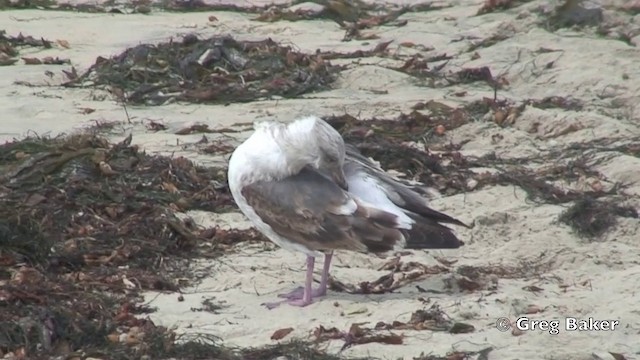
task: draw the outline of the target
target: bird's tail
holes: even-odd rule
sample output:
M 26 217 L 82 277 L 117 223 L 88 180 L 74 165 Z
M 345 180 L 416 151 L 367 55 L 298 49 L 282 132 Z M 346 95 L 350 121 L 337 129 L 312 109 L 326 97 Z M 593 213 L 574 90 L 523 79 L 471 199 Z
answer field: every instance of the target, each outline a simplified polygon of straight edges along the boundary
M 465 243 L 457 238 L 452 229 L 433 220 L 410 214 L 410 216 L 415 222 L 410 230 L 402 230 L 406 240 L 406 248 L 411 249 L 448 249 L 459 248 Z
M 355 199 L 358 206 L 352 225 L 359 235 L 362 244 L 367 252 L 379 253 L 383 253 L 404 248 L 406 236 L 404 231 L 409 229 L 408 223 L 404 223 L 397 215 L 369 205 L 365 202 Z

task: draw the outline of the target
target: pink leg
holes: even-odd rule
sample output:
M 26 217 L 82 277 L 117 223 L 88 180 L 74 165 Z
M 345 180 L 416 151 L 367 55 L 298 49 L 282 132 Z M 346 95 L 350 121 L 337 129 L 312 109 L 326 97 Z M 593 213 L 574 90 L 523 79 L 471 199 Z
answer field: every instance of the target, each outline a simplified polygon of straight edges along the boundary
M 314 296 L 322 296 L 326 295 L 327 290 L 329 273 L 333 252 L 330 252 L 325 254 L 323 268 L 323 273 L 322 273 L 320 285 L 316 292 L 314 292 Z
M 307 257 L 307 269 L 305 285 L 304 287 L 300 287 L 288 293 L 278 295 L 279 297 L 287 299 L 282 301 L 268 303 L 264 303 L 265 306 L 270 309 L 277 307 L 284 302 L 286 302 L 294 306 L 305 306 L 311 304 L 314 297 L 318 297 L 326 295 L 328 283 L 330 265 L 332 257 L 332 253 L 325 254 L 323 270 L 320 285 L 317 289 L 312 289 L 313 275 L 313 270 L 315 262 L 315 258 L 310 256 Z
M 326 295 L 327 290 L 329 273 L 330 265 L 332 257 L 332 252 L 325 254 L 323 270 L 321 277 L 320 285 L 317 289 L 313 289 L 311 294 L 312 298 L 318 297 Z M 288 299 L 289 300 L 295 300 L 303 298 L 304 291 L 304 287 L 299 287 L 288 293 L 278 295 L 279 297 Z
M 290 299 L 287 301 L 290 305 L 303 307 L 308 305 L 312 303 L 312 293 L 313 273 L 315 261 L 315 257 L 311 256 L 307 256 L 307 270 L 303 295 L 301 299 Z

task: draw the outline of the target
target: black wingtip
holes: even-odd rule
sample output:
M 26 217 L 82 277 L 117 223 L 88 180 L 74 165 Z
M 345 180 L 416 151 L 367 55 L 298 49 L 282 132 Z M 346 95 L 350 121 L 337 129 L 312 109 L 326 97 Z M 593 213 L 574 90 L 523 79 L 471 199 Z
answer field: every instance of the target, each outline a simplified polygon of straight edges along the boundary
M 475 221 L 469 225 L 461 221 L 454 218 L 451 218 L 455 221 L 450 223 L 453 224 L 458 225 L 464 227 L 468 229 L 473 229 L 475 226 Z
M 454 249 L 459 248 L 465 245 L 465 243 L 456 237 L 450 230 L 446 231 L 433 229 L 432 231 L 416 231 L 413 229 L 406 232 L 406 248 L 415 250 L 422 249 Z
M 411 249 L 454 249 L 465 245 L 465 243 L 456 236 L 452 229 L 435 221 L 427 219 L 416 217 L 411 229 L 405 231 L 406 243 L 406 248 Z M 460 223 L 466 227 L 466 224 Z
M 433 220 L 434 222 L 451 224 L 460 226 L 471 229 L 476 225 L 471 226 L 459 220 L 441 212 L 434 210 L 427 206 L 421 206 L 419 210 L 418 214 L 422 216 L 423 218 Z M 415 219 L 419 222 L 420 220 Z

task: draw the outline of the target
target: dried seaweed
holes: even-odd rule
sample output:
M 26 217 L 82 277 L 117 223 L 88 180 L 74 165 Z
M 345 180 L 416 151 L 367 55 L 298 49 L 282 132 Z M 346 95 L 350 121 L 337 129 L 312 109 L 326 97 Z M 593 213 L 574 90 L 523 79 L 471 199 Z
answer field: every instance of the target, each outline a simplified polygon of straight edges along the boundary
M 398 18 L 408 12 L 420 12 L 437 10 L 446 7 L 432 4 L 431 2 L 418 3 L 413 5 L 395 6 L 391 3 L 383 4 L 378 4 L 356 0 L 334 0 L 330 1 L 322 0 L 310 1 L 312 2 L 321 5 L 320 9 L 300 9 L 292 10 L 283 6 L 273 6 L 260 14 L 255 20 L 270 22 L 285 20 L 290 21 L 321 19 L 331 19 L 348 30 L 359 30 L 383 25 L 392 26 L 402 26 L 406 24 L 406 21 L 399 21 Z
M 423 79 L 428 78 L 428 79 L 443 78 L 446 76 L 441 70 L 446 66 L 448 60 L 454 58 L 445 54 L 426 59 L 420 54 L 416 54 L 407 59 L 400 67 L 392 67 L 391 69 L 402 72 L 417 78 Z M 446 61 L 432 68 L 429 67 L 429 63 L 441 62 L 442 61 Z
M 473 332 L 475 330 L 472 325 L 456 322 L 443 312 L 437 304 L 433 304 L 429 309 L 421 309 L 414 312 L 407 323 L 396 321 L 389 323 L 380 322 L 376 323 L 374 327 L 369 327 L 363 326 L 367 323 L 357 323 L 351 324 L 348 331 L 342 331 L 335 327 L 327 328 L 321 325 L 316 328 L 313 333 L 316 342 L 322 342 L 330 340 L 343 340 L 344 342 L 341 351 L 356 345 L 372 343 L 380 343 L 390 345 L 402 345 L 404 340 L 404 335 L 400 335 L 393 332 L 393 330 L 410 330 L 421 331 L 425 330 L 434 331 L 445 331 L 453 334 Z
M 639 217 L 638 211 L 634 208 L 630 206 L 623 206 L 614 201 L 608 200 L 599 200 L 589 197 L 585 197 L 578 200 L 570 207 L 562 213 L 559 219 L 562 222 L 570 226 L 578 235 L 589 238 L 596 238 L 601 236 L 617 223 L 617 217 L 635 218 Z
M 37 39 L 31 36 L 26 36 L 20 33 L 16 36 L 11 36 L 7 35 L 5 30 L 0 30 L 0 66 L 12 65 L 16 63 L 21 49 L 27 47 L 40 47 L 46 49 L 52 48 L 52 42 L 44 39 L 44 38 Z M 38 63 L 53 64 L 64 64 L 68 63 L 68 60 L 53 58 L 45 58 L 41 60 L 34 58 L 23 58 L 26 64 L 34 64 Z
M 436 274 L 440 274 L 449 272 L 448 268 L 441 266 L 428 266 L 415 262 L 403 263 L 399 262 L 399 257 L 391 261 L 396 263 L 389 274 L 384 275 L 376 280 L 370 282 L 366 281 L 360 283 L 356 285 L 345 284 L 330 277 L 330 288 L 335 291 L 342 292 L 346 292 L 352 294 L 379 294 L 390 293 L 409 284 L 422 280 Z
M 477 14 L 481 15 L 498 11 L 511 9 L 521 5 L 531 0 L 485 0 L 484 4 L 479 10 Z
M 485 38 L 478 42 L 472 44 L 468 49 L 469 52 L 474 51 L 480 48 L 485 48 L 490 47 L 500 42 L 508 39 L 510 37 L 505 34 L 498 33 L 486 38 Z
M 449 278 L 445 279 L 445 285 L 447 289 L 470 293 L 478 291 L 488 291 L 493 292 L 498 289 L 500 279 L 525 279 L 545 273 L 553 266 L 554 260 L 545 258 L 534 260 L 521 260 L 518 265 L 496 265 L 474 266 L 460 266 L 456 268 L 454 273 Z M 533 292 L 542 290 L 534 286 L 527 289 Z
M 433 304 L 429 309 L 421 309 L 412 313 L 408 322 L 394 321 L 392 323 L 378 322 L 375 326 L 375 330 L 414 330 L 419 331 L 424 330 L 449 332 L 453 334 L 468 333 L 475 331 L 475 329 L 472 325 L 455 321 L 448 316 L 437 304 Z
M 493 77 L 490 67 L 466 68 L 453 72 L 447 72 L 443 70 L 452 57 L 446 54 L 439 55 L 425 59 L 421 54 L 416 54 L 405 60 L 401 66 L 395 67 L 391 66 L 387 68 L 408 74 L 419 79 L 428 79 L 430 87 L 443 87 L 461 84 L 466 84 L 476 82 L 485 82 L 493 88 L 498 89 L 502 87 L 501 79 Z M 430 63 L 436 63 L 443 62 L 432 67 L 429 66 Z
M 552 30 L 556 30 L 561 28 L 599 26 L 604 19 L 604 15 L 603 10 L 600 6 L 586 2 L 583 0 L 566 0 L 555 8 L 551 14 L 549 14 L 546 25 Z
M 227 36 L 200 40 L 194 35 L 188 35 L 180 42 L 172 41 L 155 45 L 145 44 L 130 48 L 119 55 L 109 59 L 99 57 L 94 65 L 85 73 L 68 81 L 65 86 L 101 86 L 116 89 L 123 101 L 137 104 L 158 105 L 174 100 L 198 103 L 219 103 L 246 102 L 273 96 L 292 98 L 309 92 L 327 89 L 334 80 L 339 67 L 333 66 L 318 54 L 307 54 L 296 51 L 292 47 L 280 45 L 270 39 L 259 41 L 239 41 Z
M 541 109 L 557 108 L 566 110 L 579 111 L 583 110 L 584 104 L 580 100 L 574 99 L 570 97 L 552 96 L 537 100 L 530 100 L 526 102 L 528 104 L 534 107 Z
M 348 59 L 368 57 L 377 56 L 387 56 L 387 49 L 392 41 L 386 41 L 377 44 L 374 48 L 367 50 L 357 50 L 350 52 L 346 53 L 331 51 L 319 52 L 318 55 L 327 60 L 340 59 Z
M 191 221 L 178 218 L 175 212 L 197 209 L 221 212 L 233 209 L 234 205 L 226 185 L 218 169 L 197 167 L 187 159 L 152 156 L 138 150 L 129 137 L 114 145 L 95 135 L 80 134 L 68 137 L 50 138 L 29 138 L 0 146 L 0 263 L 5 271 L 0 271 L 0 349 L 4 354 L 11 352 L 35 359 L 56 355 L 66 355 L 78 350 L 100 353 L 106 351 L 112 359 L 130 358 L 140 353 L 156 358 L 173 347 L 172 332 L 136 316 L 153 310 L 139 305 L 139 291 L 144 290 L 177 291 L 178 285 L 174 278 L 188 274 L 188 259 L 195 257 L 215 257 L 228 250 L 233 243 L 265 240 L 254 231 L 223 231 L 219 229 L 199 229 Z M 153 345 L 154 338 L 162 339 L 159 344 Z
M 373 329 L 362 327 L 362 324 L 356 324 L 351 325 L 348 331 L 344 332 L 334 327 L 328 329 L 322 326 L 318 326 L 313 333 L 316 342 L 321 342 L 329 340 L 340 339 L 345 340 L 341 350 L 342 351 L 356 345 L 372 343 L 381 343 L 391 345 L 401 345 L 403 342 L 403 336 L 388 332 L 384 333 L 377 332 Z

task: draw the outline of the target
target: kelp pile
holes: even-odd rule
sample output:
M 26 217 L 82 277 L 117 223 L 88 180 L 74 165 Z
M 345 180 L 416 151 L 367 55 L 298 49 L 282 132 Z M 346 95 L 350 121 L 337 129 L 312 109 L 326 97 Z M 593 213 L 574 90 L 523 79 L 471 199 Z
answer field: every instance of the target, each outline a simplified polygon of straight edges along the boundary
M 78 76 L 71 75 L 65 86 L 100 86 L 108 88 L 123 101 L 136 104 L 157 105 L 172 101 L 221 104 L 236 102 L 246 102 L 276 96 L 292 98 L 311 92 L 328 88 L 340 68 L 332 65 L 319 55 L 299 52 L 288 46 L 283 46 L 270 39 L 258 41 L 240 41 L 228 36 L 217 36 L 202 40 L 194 35 L 187 35 L 180 41 L 171 41 L 155 45 L 144 44 L 128 49 L 119 55 L 109 59 L 99 57 L 86 73 Z
M 188 260 L 192 258 L 215 258 L 227 250 L 232 242 L 264 240 L 254 231 L 220 231 L 216 228 L 205 229 L 196 227 L 190 220 L 182 220 L 175 213 L 195 209 L 224 212 L 235 208 L 221 169 L 198 167 L 187 159 L 147 155 L 131 143 L 130 137 L 115 145 L 96 135 L 80 134 L 67 137 L 53 138 L 32 137 L 0 146 L 0 354 L 12 353 L 19 358 L 48 358 L 55 355 L 70 358 L 93 357 L 115 359 L 138 358 L 145 354 L 155 358 L 173 355 L 191 358 L 203 358 L 192 352 L 207 347 L 208 357 L 217 352 L 223 360 L 245 358 L 218 346 L 215 341 L 206 345 L 199 339 L 176 345 L 174 333 L 140 316 L 153 310 L 140 303 L 139 291 L 144 290 L 176 291 L 186 283 L 175 280 L 189 273 Z

